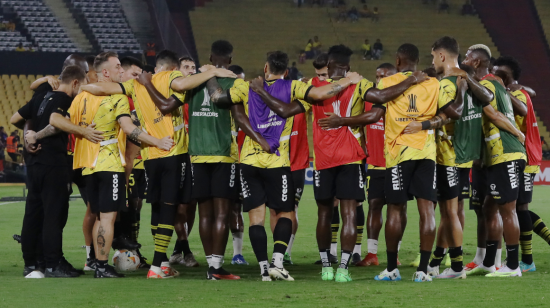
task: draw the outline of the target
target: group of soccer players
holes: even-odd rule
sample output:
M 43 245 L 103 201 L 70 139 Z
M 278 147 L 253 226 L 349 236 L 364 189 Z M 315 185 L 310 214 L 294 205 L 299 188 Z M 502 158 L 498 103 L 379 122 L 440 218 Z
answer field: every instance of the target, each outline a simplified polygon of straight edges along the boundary
M 291 251 L 298 225 L 298 205 L 304 188 L 305 170 L 309 165 L 309 147 L 307 139 L 307 114 L 312 116 L 314 167 L 314 194 L 318 209 L 316 236 L 322 268 L 322 281 L 350 282 L 349 263 L 359 266 L 377 265 L 378 236 L 383 225 L 382 208 L 388 204 L 385 225 L 388 267 L 373 279 L 380 281 L 400 281 L 398 253 L 407 222 L 407 201 L 416 198 L 420 219 L 420 249 L 414 281 L 466 278 L 466 274 L 494 277 L 522 276 L 522 272 L 535 271 L 530 247 L 535 214 L 527 210 L 532 198 L 533 178 L 541 162 L 541 145 L 530 96 L 535 94 L 530 88 L 518 85 L 520 65 L 511 57 L 501 57 L 492 64 L 490 48 L 482 44 L 471 46 L 460 65 L 458 41 L 444 36 L 432 45 L 434 73 L 418 71 L 419 49 L 411 44 L 402 44 L 397 51 L 395 65 L 384 63 L 376 69 L 376 84 L 349 70 L 352 51 L 344 45 L 335 45 L 313 62 L 317 76 L 307 81 L 287 79 L 289 56 L 281 51 L 268 52 L 263 76 L 246 82 L 241 68 L 232 64 L 233 46 L 223 39 L 212 44 L 209 65 L 203 65 L 198 73 L 193 59 L 165 50 L 157 55 L 155 74 L 143 72 L 141 62 L 106 51 L 88 60 L 76 55 L 67 58 L 58 81 L 48 76 L 31 85 L 36 92 L 32 100 L 12 117 L 12 123 L 24 128 L 30 181 L 22 235 L 26 277 L 75 277 L 82 274 L 63 258 L 61 235 L 67 218 L 70 183 L 75 181 L 88 208 L 83 224 L 87 253 L 86 270 L 93 270 L 96 278 L 124 277 L 107 263 L 111 248 L 137 250 L 150 279 L 174 278 L 180 274 L 171 265 L 198 266 L 187 241 L 198 206 L 199 232 L 208 265 L 206 279 L 241 279 L 222 267 L 230 230 L 233 235 L 233 264 L 248 264 L 242 255 L 243 227 L 241 211 L 248 212 L 250 242 L 259 265 L 262 281 L 293 280 L 283 264 L 292 264 Z M 478 248 L 474 262 L 463 266 L 464 199 L 469 198 L 471 181 L 471 207 L 478 215 Z M 150 266 L 139 250 L 138 237 L 143 199 L 151 204 L 151 229 L 156 248 Z M 361 261 L 361 243 L 365 218 L 363 203 L 366 189 L 369 208 L 367 217 L 368 255 Z M 268 208 L 274 244 L 272 257 L 269 261 L 265 219 Z M 497 257 L 503 236 L 506 242 L 507 260 L 503 265 Z M 342 219 L 340 262 L 335 249 L 340 215 Z M 166 253 L 175 228 L 178 238 L 171 258 Z M 448 250 L 450 267 L 440 272 L 439 268 Z M 435 210 L 438 204 L 442 220 L 436 232 Z M 63 157 L 68 148 L 72 155 L 70 161 Z M 46 181 L 51 173 L 59 181 Z M 523 258 L 519 262 L 519 243 Z

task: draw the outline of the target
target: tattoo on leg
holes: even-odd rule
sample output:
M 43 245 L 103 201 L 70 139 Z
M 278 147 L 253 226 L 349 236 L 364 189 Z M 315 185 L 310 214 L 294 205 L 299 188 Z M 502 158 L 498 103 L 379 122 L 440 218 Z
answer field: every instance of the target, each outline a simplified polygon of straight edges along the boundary
M 138 141 L 138 137 L 142 132 L 142 130 L 136 127 L 128 136 L 130 139 L 136 142 Z
M 104 248 L 106 244 L 105 238 L 104 236 L 106 232 L 102 226 L 99 226 L 97 239 L 97 243 L 98 247 L 102 247 L 100 249 L 100 254 L 102 255 L 106 255 Z

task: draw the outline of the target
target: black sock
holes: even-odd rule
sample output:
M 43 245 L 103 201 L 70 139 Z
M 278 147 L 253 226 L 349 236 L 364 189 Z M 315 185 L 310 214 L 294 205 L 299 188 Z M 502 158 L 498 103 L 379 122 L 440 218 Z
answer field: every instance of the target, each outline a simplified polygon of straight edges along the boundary
M 340 226 L 340 217 L 338 207 L 334 207 L 333 210 L 333 214 L 331 224 L 332 235 L 332 239 L 331 244 L 333 244 L 337 243 L 338 239 L 338 233 Z
M 531 211 L 529 211 L 530 217 L 531 215 L 531 220 L 533 224 L 533 231 L 549 244 L 550 244 L 550 231 L 540 217 L 535 213 Z
M 162 262 L 164 262 L 168 260 L 166 253 L 168 247 L 170 243 L 174 230 L 174 222 L 177 210 L 177 205 L 164 203 L 161 205 L 159 219 L 157 229 L 155 236 L 155 251 L 152 264 L 154 266 L 160 267 Z
M 177 254 L 182 253 L 183 249 L 182 248 L 183 243 L 182 242 L 184 241 L 177 240 L 174 247 L 173 254 L 173 255 Z
M 519 260 L 518 262 L 519 254 L 519 245 L 506 245 L 507 253 L 507 262 L 506 264 L 508 268 L 513 269 L 517 269 L 519 265 Z
M 259 262 L 266 261 L 268 260 L 267 253 L 267 235 L 264 226 L 258 225 L 254 225 L 249 227 L 249 236 L 251 243 L 251 245 L 258 261 Z
M 97 266 L 100 271 L 104 271 L 106 266 L 108 262 L 107 260 L 98 260 L 97 262 Z
M 420 252 L 421 258 L 420 256 L 420 261 L 417 271 L 421 271 L 427 274 L 427 268 L 431 254 L 432 254 L 431 251 L 425 251 L 421 250 Z
M 449 255 L 451 259 L 451 269 L 456 272 L 461 272 L 463 268 L 463 258 L 462 247 L 452 247 L 454 248 L 449 248 Z
M 93 242 L 92 241 L 92 245 L 90 247 L 90 251 L 89 256 L 90 260 L 96 259 L 95 250 Z
M 160 213 L 160 204 L 158 203 L 154 203 L 152 204 L 151 205 L 151 233 L 153 237 L 154 242 L 155 241 L 155 237 L 159 221 Z
M 135 215 L 136 216 L 134 225 L 133 226 L 133 240 L 137 242 L 138 242 L 140 227 L 140 212 L 136 210 Z
M 362 243 L 364 229 L 365 221 L 365 212 L 364 214 L 363 204 L 361 203 L 357 208 L 357 234 L 356 245 L 361 245 Z
M 483 265 L 486 267 L 490 267 L 494 265 L 498 244 L 499 241 L 489 241 L 489 239 L 486 243 L 486 252 L 485 257 L 483 261 Z
M 288 218 L 282 217 L 278 219 L 278 220 L 273 232 L 274 248 L 273 253 L 280 253 L 284 255 L 288 246 L 288 241 L 289 243 L 292 233 L 292 221 Z
M 390 272 L 397 268 L 397 257 L 398 253 L 397 252 L 393 252 L 387 251 L 387 263 L 388 263 L 387 267 L 387 271 Z
M 532 241 L 533 225 L 528 211 L 517 211 L 517 213 L 520 229 L 520 241 L 522 257 L 522 262 L 529 264 L 533 264 L 532 247 Z
M 444 252 L 444 248 L 442 247 L 436 246 L 436 248 L 433 254 L 433 258 L 429 264 L 430 267 L 435 267 L 440 266 L 441 263 L 445 254 Z
M 192 253 L 189 246 L 189 241 L 187 240 L 182 240 L 183 244 L 182 242 L 182 252 L 184 256 Z

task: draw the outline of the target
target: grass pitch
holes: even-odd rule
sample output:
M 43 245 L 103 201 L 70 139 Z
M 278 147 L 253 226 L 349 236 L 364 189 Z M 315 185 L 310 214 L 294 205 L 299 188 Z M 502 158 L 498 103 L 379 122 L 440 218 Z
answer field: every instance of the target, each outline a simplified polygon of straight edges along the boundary
M 22 275 L 23 267 L 20 246 L 10 237 L 15 233 L 20 234 L 25 202 L 0 203 L 0 307 L 94 307 L 238 307 L 261 306 L 265 307 L 284 306 L 309 307 L 475 307 L 550 307 L 550 246 L 535 234 L 533 241 L 534 258 L 537 266 L 537 272 L 524 274 L 522 278 L 498 278 L 470 277 L 466 280 L 444 281 L 435 281 L 431 283 L 413 283 L 411 279 L 415 269 L 407 265 L 418 253 L 418 214 L 414 203 L 410 201 L 408 210 L 409 218 L 399 257 L 403 264 L 400 268 L 403 282 L 374 282 L 373 277 L 384 269 L 386 264 L 384 236 L 383 231 L 380 236 L 379 252 L 380 266 L 363 268 L 349 267 L 354 282 L 346 283 L 324 282 L 320 279 L 320 266 L 312 265 L 319 257 L 315 239 L 316 209 L 311 186 L 307 186 L 299 210 L 300 225 L 294 245 L 292 257 L 295 265 L 287 267 L 296 282 L 261 282 L 259 268 L 250 245 L 246 225 L 243 253 L 250 266 L 234 266 L 230 264 L 232 249 L 230 238 L 225 260 L 225 268 L 243 278 L 238 281 L 205 281 L 206 265 L 196 223 L 190 237 L 190 246 L 201 266 L 197 268 L 176 267 L 181 273 L 181 277 L 162 281 L 145 279 L 146 270 L 129 273 L 125 279 L 97 280 L 90 274 L 74 279 L 24 279 Z M 67 259 L 75 266 L 83 266 L 86 252 L 83 248 L 82 221 L 85 210 L 83 201 L 71 201 L 69 218 L 64 234 L 64 252 Z M 476 221 L 474 212 L 467 210 L 464 240 L 465 263 L 472 261 L 476 248 Z M 536 186 L 531 208 L 549 223 L 550 219 L 550 187 Z M 153 242 L 149 229 L 150 206 L 145 204 L 143 208 L 140 241 L 144 245 L 142 252 L 151 259 L 153 254 Z M 0 197 L 22 195 L 22 188 L 0 187 Z M 366 253 L 366 231 L 362 254 Z M 174 243 L 174 237 L 169 249 L 170 253 Z M 249 217 L 245 214 L 245 224 Z

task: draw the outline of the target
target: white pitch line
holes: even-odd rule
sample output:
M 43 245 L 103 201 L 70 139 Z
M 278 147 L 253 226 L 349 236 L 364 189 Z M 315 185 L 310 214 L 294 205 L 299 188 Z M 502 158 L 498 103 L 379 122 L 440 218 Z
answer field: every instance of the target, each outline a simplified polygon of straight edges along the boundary
M 0 203 L 0 206 L 9 204 L 14 203 L 23 202 L 21 201 L 12 201 L 14 202 L 10 202 Z

